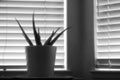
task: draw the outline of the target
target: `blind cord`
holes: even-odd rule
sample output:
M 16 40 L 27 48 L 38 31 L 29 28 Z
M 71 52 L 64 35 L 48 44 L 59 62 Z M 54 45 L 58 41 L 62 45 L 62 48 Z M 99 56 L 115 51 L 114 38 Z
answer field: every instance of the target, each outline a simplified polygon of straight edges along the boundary
M 5 54 L 7 47 L 7 42 L 8 34 L 7 36 L 8 32 L 7 28 L 8 24 L 8 21 L 6 22 L 5 31 L 5 43 L 3 53 L 3 71 L 6 71 L 5 62 Z M 7 14 L 6 19 L 8 20 L 8 14 L 7 16 L 8 12 L 8 2 L 6 5 L 7 10 L 6 11 L 6 16 Z
M 110 43 L 110 25 L 109 27 L 110 23 L 109 17 L 111 15 L 107 11 L 107 21 L 108 25 L 107 26 L 108 30 L 107 35 L 108 33 L 108 51 L 111 52 Z M 110 53 L 108 53 L 108 63 L 110 69 L 112 66 L 110 57 Z M 108 4 L 107 7 L 107 8 L 109 12 L 110 8 Z M 109 5 L 109 3 L 110 1 L 111 0 L 107 0 L 108 2 Z

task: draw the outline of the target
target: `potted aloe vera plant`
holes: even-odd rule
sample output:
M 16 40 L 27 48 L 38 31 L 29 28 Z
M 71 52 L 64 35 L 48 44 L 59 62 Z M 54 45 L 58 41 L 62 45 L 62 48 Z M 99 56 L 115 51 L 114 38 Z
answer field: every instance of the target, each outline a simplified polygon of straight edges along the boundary
M 56 47 L 52 45 L 57 41 L 57 40 L 64 32 L 65 31 L 68 29 L 69 29 L 69 27 L 65 29 L 59 33 L 57 35 L 57 31 L 61 28 L 59 28 L 54 31 L 52 31 L 52 32 L 48 38 L 45 42 L 46 43 L 42 44 L 41 39 L 39 27 L 38 30 L 35 25 L 34 14 L 33 12 L 32 19 L 32 24 L 33 32 L 35 40 L 36 45 L 35 46 L 27 35 L 22 27 L 22 26 L 19 21 L 19 20 L 16 19 L 17 22 L 23 34 L 23 35 L 28 43 L 29 45 L 30 46 L 26 46 L 25 51 L 26 51 L 27 67 L 28 72 L 28 76 L 35 77 L 46 77 L 53 76 L 54 72 L 55 57 L 56 55 Z

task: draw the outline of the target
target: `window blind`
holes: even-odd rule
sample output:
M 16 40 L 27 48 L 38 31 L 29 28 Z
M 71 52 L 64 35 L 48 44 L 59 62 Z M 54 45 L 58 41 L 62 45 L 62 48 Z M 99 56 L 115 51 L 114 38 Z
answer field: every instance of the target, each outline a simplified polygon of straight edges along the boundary
M 0 0 L 0 70 L 3 71 L 20 71 L 27 70 L 26 65 L 26 59 L 25 46 L 28 46 L 28 44 L 25 40 L 19 27 L 15 19 L 16 18 L 19 20 L 25 31 L 29 37 L 32 41 L 34 44 L 34 38 L 32 28 L 32 17 L 33 11 L 35 14 L 35 19 L 36 27 L 40 27 L 42 42 L 43 44 L 48 37 L 49 37 L 53 30 L 55 30 L 59 27 L 61 27 L 60 31 L 58 31 L 58 33 L 63 30 L 66 26 L 66 0 Z M 57 46 L 57 51 L 55 65 L 55 70 L 66 70 L 67 68 L 67 61 L 66 40 L 66 31 L 58 40 L 54 45 L 55 46 Z
M 95 24 L 95 28 L 94 26 L 95 32 L 95 55 L 96 63 L 96 67 L 101 68 L 110 68 L 115 69 L 113 68 L 117 69 L 120 68 L 120 0 L 94 0 L 95 2 L 95 19 L 94 17 L 95 21 L 94 20 Z

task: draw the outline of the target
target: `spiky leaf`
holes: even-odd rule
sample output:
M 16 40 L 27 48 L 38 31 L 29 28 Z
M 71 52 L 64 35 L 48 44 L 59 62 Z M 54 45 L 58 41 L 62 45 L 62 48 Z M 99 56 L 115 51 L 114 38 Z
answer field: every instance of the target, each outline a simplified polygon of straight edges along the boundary
M 36 45 L 40 45 L 40 40 L 36 30 L 34 17 L 34 13 L 33 12 L 32 18 L 33 28 L 34 36 L 36 44 Z
M 55 35 L 56 33 L 60 28 L 61 27 L 57 28 L 57 30 L 55 31 Z
M 60 28 L 58 28 L 55 32 L 53 31 L 49 38 L 48 38 L 44 44 L 44 47 L 46 45 L 50 45 L 50 43 L 53 37 Z
M 44 46 L 46 45 L 50 45 L 49 44 L 51 40 L 54 35 L 54 31 L 53 31 L 49 38 L 45 41 Z
M 30 46 L 33 46 L 33 43 L 32 42 L 27 35 L 21 25 L 19 21 L 16 19 L 17 22 L 23 34 L 23 35 Z
M 50 43 L 50 45 L 53 45 L 56 41 L 64 32 L 65 31 L 71 28 L 69 27 L 68 27 L 65 29 L 56 36 Z
M 42 45 L 41 40 L 40 31 L 38 27 L 38 38 L 40 42 L 41 47 Z

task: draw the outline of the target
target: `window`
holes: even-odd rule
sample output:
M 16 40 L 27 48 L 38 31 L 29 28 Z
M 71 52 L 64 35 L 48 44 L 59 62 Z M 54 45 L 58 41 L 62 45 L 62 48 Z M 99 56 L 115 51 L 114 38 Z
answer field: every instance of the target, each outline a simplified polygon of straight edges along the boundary
M 15 20 L 16 17 L 19 20 L 25 31 L 33 42 L 34 42 L 34 40 L 32 32 L 32 15 L 34 10 L 35 14 L 36 27 L 40 27 L 40 29 L 42 41 L 44 44 L 44 42 L 49 36 L 52 31 L 57 29 L 60 26 L 62 31 L 66 26 L 66 1 L 68 0 L 0 0 L 0 70 L 3 71 L 12 71 L 25 70 L 26 72 L 26 61 L 25 46 L 29 45 L 28 44 L 25 40 L 19 27 L 18 26 L 17 22 Z M 54 45 L 55 46 L 57 46 L 57 51 L 55 65 L 55 70 L 67 70 L 67 52 L 66 47 L 67 49 L 66 43 L 67 39 L 66 35 L 66 31 L 58 40 Z
M 95 25 L 94 29 L 95 33 L 95 51 L 96 67 L 99 68 L 116 69 L 120 69 L 120 0 L 94 0 L 95 2 L 95 17 L 94 19 Z

